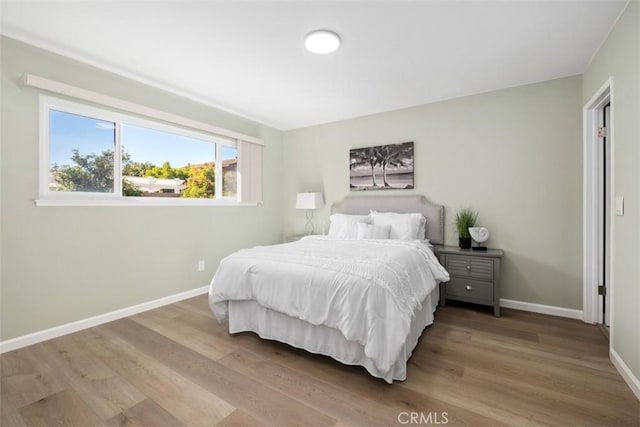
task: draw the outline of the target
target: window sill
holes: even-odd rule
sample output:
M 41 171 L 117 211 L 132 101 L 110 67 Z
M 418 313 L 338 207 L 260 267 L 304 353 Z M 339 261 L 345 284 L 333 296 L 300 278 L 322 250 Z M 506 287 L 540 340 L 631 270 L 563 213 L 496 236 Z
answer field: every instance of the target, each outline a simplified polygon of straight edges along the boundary
M 256 206 L 261 204 L 261 202 L 238 202 L 234 200 L 189 199 L 134 197 L 115 197 L 113 198 L 103 199 L 89 198 L 85 199 L 81 198 L 72 199 L 66 198 L 62 199 L 56 198 L 42 198 L 33 200 L 37 206 L 228 206 L 232 207 L 239 206 Z

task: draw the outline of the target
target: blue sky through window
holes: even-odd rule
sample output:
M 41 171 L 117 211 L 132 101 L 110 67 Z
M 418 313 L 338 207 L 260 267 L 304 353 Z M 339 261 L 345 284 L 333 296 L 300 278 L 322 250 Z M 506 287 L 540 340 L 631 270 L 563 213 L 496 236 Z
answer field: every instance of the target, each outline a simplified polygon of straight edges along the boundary
M 73 149 L 78 149 L 81 155 L 85 155 L 93 153 L 99 154 L 106 150 L 113 151 L 115 144 L 114 122 L 103 121 L 72 114 L 51 110 L 49 126 L 50 128 L 50 164 L 67 165 L 72 165 L 71 158 Z
M 208 141 L 137 126 L 124 123 L 122 127 L 122 137 L 123 149 L 130 154 L 132 162 L 149 162 L 160 167 L 165 161 L 169 161 L 172 167 L 182 167 L 191 164 L 198 164 L 215 161 L 215 144 Z
M 124 150 L 131 155 L 131 160 L 137 162 L 149 162 L 160 167 L 165 161 L 169 161 L 172 167 L 181 167 L 190 164 L 197 164 L 215 161 L 215 144 L 207 141 L 133 125 L 124 124 L 122 128 L 122 142 Z M 93 153 L 99 154 L 106 150 L 113 150 L 115 142 L 114 123 L 63 112 L 50 110 L 50 164 L 56 163 L 60 165 L 72 164 L 70 159 L 74 148 L 79 149 L 81 156 Z M 223 147 L 222 151 L 223 159 L 235 158 L 237 152 L 235 148 Z

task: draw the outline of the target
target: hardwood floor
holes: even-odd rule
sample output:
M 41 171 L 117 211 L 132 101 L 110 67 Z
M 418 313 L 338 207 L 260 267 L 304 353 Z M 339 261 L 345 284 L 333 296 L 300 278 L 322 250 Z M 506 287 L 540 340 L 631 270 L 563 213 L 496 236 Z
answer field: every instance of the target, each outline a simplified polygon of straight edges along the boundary
M 408 380 L 391 385 L 369 376 L 363 368 L 345 366 L 329 358 L 308 353 L 246 333 L 232 336 L 212 318 L 205 295 L 1 355 L 1 426 L 166 426 L 257 426 L 261 425 L 356 426 L 437 424 L 460 425 L 483 425 L 640 426 L 640 404 L 609 361 L 606 339 L 596 327 L 571 320 L 504 309 L 502 318 L 494 318 L 489 311 L 454 304 L 437 310 L 436 323 L 426 329 L 409 363 Z

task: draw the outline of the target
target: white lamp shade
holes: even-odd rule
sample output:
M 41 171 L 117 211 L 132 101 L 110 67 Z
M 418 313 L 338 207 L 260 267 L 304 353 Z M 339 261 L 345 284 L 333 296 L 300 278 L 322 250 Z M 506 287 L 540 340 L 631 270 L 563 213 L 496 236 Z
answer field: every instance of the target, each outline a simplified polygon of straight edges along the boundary
M 309 192 L 307 193 L 297 193 L 296 204 L 296 209 L 305 210 L 313 210 L 322 208 L 324 206 L 324 202 L 322 193 L 318 192 Z

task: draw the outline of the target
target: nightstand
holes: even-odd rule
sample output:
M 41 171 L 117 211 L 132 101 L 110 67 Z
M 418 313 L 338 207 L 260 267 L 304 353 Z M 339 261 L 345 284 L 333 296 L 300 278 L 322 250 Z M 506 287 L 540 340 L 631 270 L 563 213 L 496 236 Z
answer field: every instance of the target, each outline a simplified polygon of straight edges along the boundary
M 503 250 L 489 248 L 485 251 L 474 251 L 453 246 L 434 247 L 441 263 L 450 274 L 450 280 L 440 284 L 440 303 L 444 307 L 446 299 L 493 306 L 495 316 L 500 317 L 500 304 L 499 279 Z

